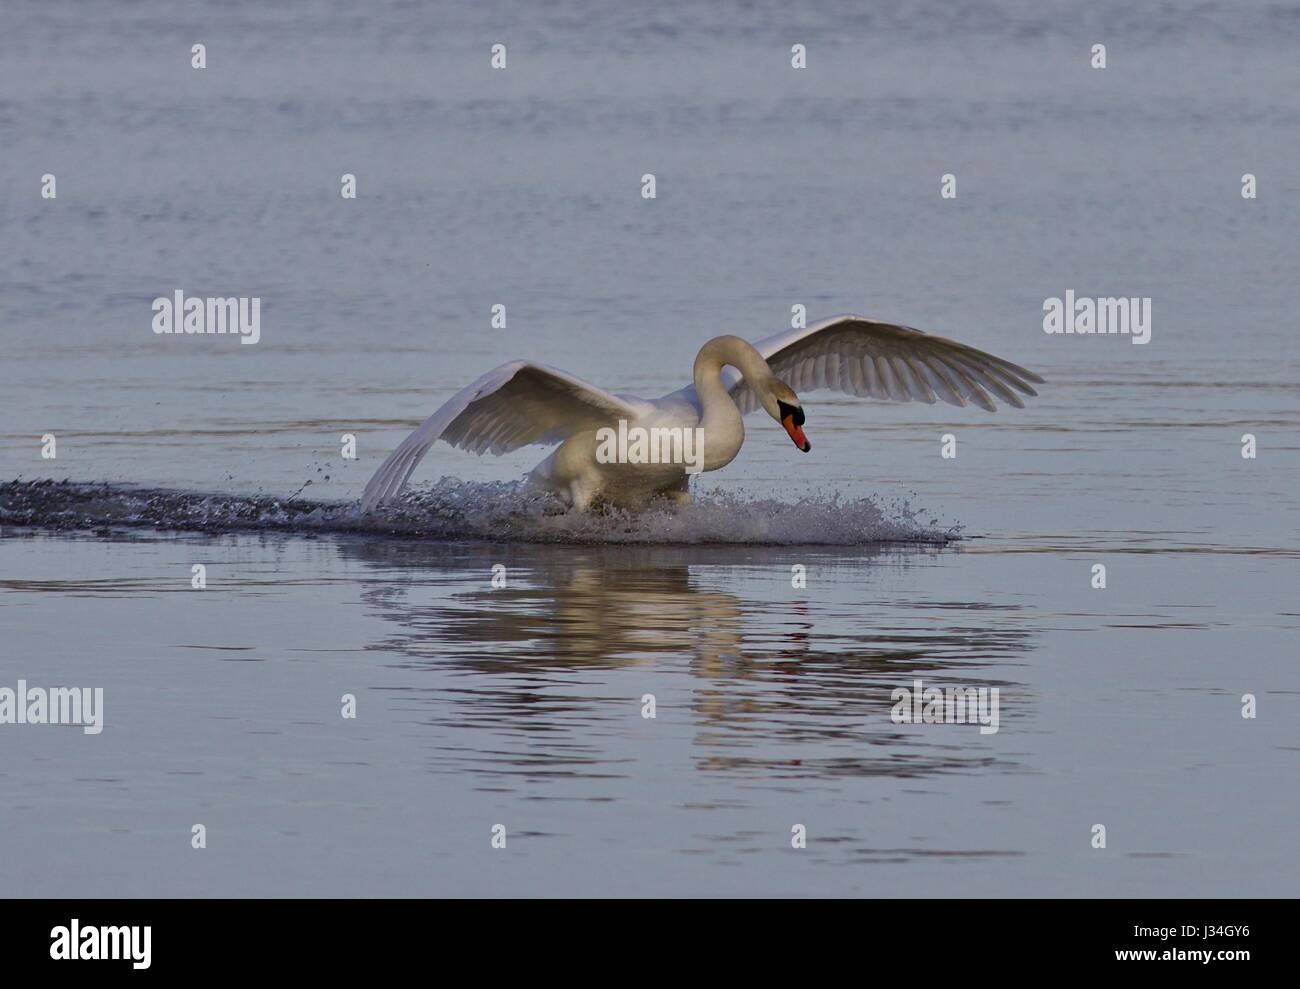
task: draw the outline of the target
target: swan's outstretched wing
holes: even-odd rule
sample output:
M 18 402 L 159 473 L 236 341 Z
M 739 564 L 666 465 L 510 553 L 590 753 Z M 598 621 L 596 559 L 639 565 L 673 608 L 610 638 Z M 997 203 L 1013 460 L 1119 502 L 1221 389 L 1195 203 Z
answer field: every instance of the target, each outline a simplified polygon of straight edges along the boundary
M 1022 367 L 966 345 L 918 330 L 850 315 L 836 317 L 802 328 L 779 333 L 754 344 L 777 376 L 797 392 L 825 389 L 895 401 L 920 401 L 933 404 L 937 398 L 959 407 L 971 402 L 988 411 L 995 411 L 994 397 L 1020 409 L 1024 405 L 1017 392 L 1031 396 L 1038 394 L 1029 383 L 1042 383 L 1044 379 Z M 758 407 L 757 399 L 738 372 L 728 366 L 725 381 L 743 414 Z
M 522 360 L 500 365 L 457 393 L 414 431 L 389 456 L 366 485 L 360 505 L 365 512 L 400 490 L 429 448 L 439 439 L 472 452 L 502 454 L 530 444 L 558 443 L 575 432 L 614 424 L 621 418 L 634 419 L 645 413 L 644 408 L 559 370 Z

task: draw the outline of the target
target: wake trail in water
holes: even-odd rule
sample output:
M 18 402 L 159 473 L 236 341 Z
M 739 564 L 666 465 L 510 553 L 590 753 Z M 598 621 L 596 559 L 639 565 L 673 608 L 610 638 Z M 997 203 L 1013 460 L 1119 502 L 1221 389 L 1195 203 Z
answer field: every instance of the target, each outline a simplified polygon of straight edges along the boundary
M 138 488 L 108 484 L 18 480 L 0 484 L 0 524 L 72 530 L 130 526 L 218 533 L 237 531 L 277 531 L 305 533 L 363 533 L 427 539 L 559 543 L 819 545 L 857 545 L 886 542 L 945 543 L 958 537 L 957 531 L 918 521 L 917 512 L 905 501 L 883 505 L 869 498 L 847 499 L 838 494 L 808 496 L 793 502 L 745 498 L 730 492 L 710 491 L 697 496 L 691 504 L 652 508 L 636 514 L 614 509 L 584 514 L 570 511 L 553 496 L 524 488 L 521 482 L 468 482 L 446 477 L 431 487 L 409 491 L 401 498 L 369 515 L 361 515 L 356 502 L 314 501 L 295 496 L 241 495 Z

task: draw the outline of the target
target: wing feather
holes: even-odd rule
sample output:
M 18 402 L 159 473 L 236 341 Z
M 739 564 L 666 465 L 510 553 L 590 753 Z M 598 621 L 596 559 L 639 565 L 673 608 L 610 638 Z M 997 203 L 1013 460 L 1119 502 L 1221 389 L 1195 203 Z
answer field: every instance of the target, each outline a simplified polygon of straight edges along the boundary
M 915 392 L 919 394 L 920 400 L 932 405 L 937 401 L 937 397 L 924 372 L 924 367 L 915 357 L 908 357 L 902 358 L 911 373 Z
M 997 409 L 994 398 L 1019 409 L 1025 406 L 1020 395 L 1037 396 L 1032 384 L 1044 381 L 1039 375 L 1009 361 L 943 337 L 931 335 L 915 329 L 854 316 L 838 316 L 801 329 L 785 331 L 754 344 L 776 374 L 798 392 L 830 388 L 849 393 L 896 401 L 945 402 L 958 407 L 973 403 L 990 412 Z M 757 397 L 740 376 L 732 374 L 729 387 L 742 413 L 758 408 Z
M 557 369 L 517 360 L 494 369 L 454 395 L 399 444 L 369 480 L 360 503 L 365 512 L 399 492 L 430 447 L 440 439 L 470 452 L 501 454 L 532 444 L 556 444 L 576 432 L 616 424 L 619 419 L 637 420 L 649 409 L 650 404 L 617 396 Z

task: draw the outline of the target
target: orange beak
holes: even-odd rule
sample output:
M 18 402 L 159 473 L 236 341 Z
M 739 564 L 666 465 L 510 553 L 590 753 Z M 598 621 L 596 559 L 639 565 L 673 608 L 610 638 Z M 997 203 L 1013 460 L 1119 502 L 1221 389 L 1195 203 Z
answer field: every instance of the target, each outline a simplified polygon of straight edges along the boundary
M 810 451 L 811 446 L 804 433 L 802 427 L 794 425 L 794 419 L 793 415 L 787 415 L 781 422 L 797 447 L 805 453 Z

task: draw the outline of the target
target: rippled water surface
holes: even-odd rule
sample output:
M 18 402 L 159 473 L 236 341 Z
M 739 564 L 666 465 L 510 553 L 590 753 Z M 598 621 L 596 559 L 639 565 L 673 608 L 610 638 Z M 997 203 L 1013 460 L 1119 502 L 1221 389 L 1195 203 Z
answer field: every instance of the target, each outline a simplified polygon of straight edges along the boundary
M 75 4 L 18 1 L 0 37 L 0 683 L 103 687 L 105 730 L 0 724 L 0 890 L 9 895 L 1295 895 L 1300 525 L 1295 279 L 1300 221 L 1300 8 L 1293 4 L 821 4 L 508 5 Z M 654 397 L 686 384 L 698 345 L 721 331 L 756 339 L 785 327 L 796 303 L 814 318 L 852 310 L 950 335 L 1038 371 L 1048 381 L 1025 411 L 886 404 L 828 393 L 804 395 L 813 452 L 805 457 L 762 415 L 749 418 L 746 448 L 683 509 L 577 518 L 517 487 L 539 449 L 492 459 L 436 446 L 402 504 L 363 520 L 354 500 L 387 451 L 456 389 L 510 357 L 540 359 L 618 391 Z M 262 298 L 262 341 L 154 336 L 150 301 L 176 291 Z M 1152 297 L 1153 341 L 1043 334 L 1042 302 L 1065 293 Z M 891 691 L 914 683 L 999 689 L 1000 727 L 893 723 Z M 487 67 L 494 42 L 508 44 L 508 70 Z M 789 69 L 791 44 L 808 45 L 809 69 Z M 1108 68 L 1089 69 L 1088 48 L 1107 42 Z M 355 202 L 337 195 L 344 171 L 359 178 Z M 208 69 L 188 67 L 194 42 L 208 45 Z M 957 175 L 958 199 L 937 195 L 942 173 Z M 39 198 L 42 174 L 57 174 L 58 199 Z M 645 172 L 657 174 L 658 199 L 639 197 Z M 1257 175 L 1258 199 L 1240 197 L 1244 172 Z M 357 437 L 358 459 L 340 457 L 343 434 Z

